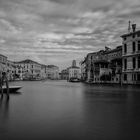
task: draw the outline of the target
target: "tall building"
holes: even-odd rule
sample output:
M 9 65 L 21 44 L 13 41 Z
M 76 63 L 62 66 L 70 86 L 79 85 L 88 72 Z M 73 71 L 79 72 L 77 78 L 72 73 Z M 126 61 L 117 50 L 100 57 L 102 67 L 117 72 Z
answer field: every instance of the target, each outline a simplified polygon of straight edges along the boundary
M 123 65 L 122 74 L 123 72 L 122 78 L 122 82 L 125 84 L 140 84 L 140 30 L 136 30 L 136 24 L 132 24 L 132 28 L 131 31 L 129 26 L 129 30 L 128 33 L 124 34 L 121 36 L 123 40 L 122 59 Z

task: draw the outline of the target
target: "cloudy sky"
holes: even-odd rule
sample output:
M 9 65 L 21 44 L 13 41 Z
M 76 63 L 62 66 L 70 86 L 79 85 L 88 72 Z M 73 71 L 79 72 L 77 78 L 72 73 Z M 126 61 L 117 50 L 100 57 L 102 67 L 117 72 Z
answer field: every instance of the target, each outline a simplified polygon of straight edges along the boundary
M 87 53 L 99 50 L 104 48 L 104 46 L 110 46 L 112 49 L 121 44 L 121 40 L 120 35 L 127 31 L 128 25 L 128 21 L 130 20 L 140 25 L 140 0 L 74 0 L 0 0 L 0 53 L 6 55 L 11 60 L 22 60 L 28 58 L 39 62 L 45 64 L 54 64 L 60 66 L 61 69 L 65 67 L 70 65 L 72 60 L 75 59 L 79 61 L 84 57 L 85 57 Z

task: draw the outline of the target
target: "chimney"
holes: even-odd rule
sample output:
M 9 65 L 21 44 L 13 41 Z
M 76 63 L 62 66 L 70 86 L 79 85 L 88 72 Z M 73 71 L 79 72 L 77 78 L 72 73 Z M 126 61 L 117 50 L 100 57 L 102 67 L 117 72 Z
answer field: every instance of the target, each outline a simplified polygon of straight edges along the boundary
M 134 32 L 136 31 L 136 24 L 132 24 L 133 33 Z

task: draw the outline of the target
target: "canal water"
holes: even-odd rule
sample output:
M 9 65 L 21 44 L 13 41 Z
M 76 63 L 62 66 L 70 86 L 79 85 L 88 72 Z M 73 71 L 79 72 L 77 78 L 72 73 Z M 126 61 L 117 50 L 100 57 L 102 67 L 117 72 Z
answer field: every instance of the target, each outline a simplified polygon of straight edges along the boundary
M 69 83 L 65 81 L 48 81 L 44 82 L 40 81 L 35 81 L 33 82 L 20 82 L 10 83 L 13 85 L 20 85 L 23 87 L 18 94 L 11 94 L 9 102 L 7 102 L 5 98 L 0 102 L 0 140 L 9 140 L 34 139 L 59 140 L 125 140 L 140 139 L 140 88 L 138 87 L 127 86 L 123 87 L 115 86 L 109 86 L 89 85 L 81 83 Z

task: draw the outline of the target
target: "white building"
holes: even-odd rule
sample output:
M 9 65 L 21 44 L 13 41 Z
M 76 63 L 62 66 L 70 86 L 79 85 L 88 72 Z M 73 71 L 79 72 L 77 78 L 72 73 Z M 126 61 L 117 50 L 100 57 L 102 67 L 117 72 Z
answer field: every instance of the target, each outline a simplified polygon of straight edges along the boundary
M 122 57 L 123 65 L 122 74 L 123 72 L 122 77 L 122 82 L 125 84 L 140 84 L 140 30 L 136 30 L 136 24 L 133 24 L 132 27 L 132 32 L 130 29 L 130 23 L 129 25 L 129 32 L 121 36 L 123 39 Z
M 22 70 L 23 79 L 32 79 L 41 78 L 41 73 L 42 65 L 34 61 L 27 59 L 28 60 L 24 60 L 19 62 L 15 62 L 16 66 L 18 66 L 18 68 L 23 68 L 22 69 Z M 21 70 L 21 69 L 18 69 L 20 70 Z
M 69 72 L 69 79 L 74 78 L 81 79 L 81 72 L 80 67 L 77 67 L 76 65 L 76 61 L 74 60 L 73 59 L 72 66 L 68 68 Z

